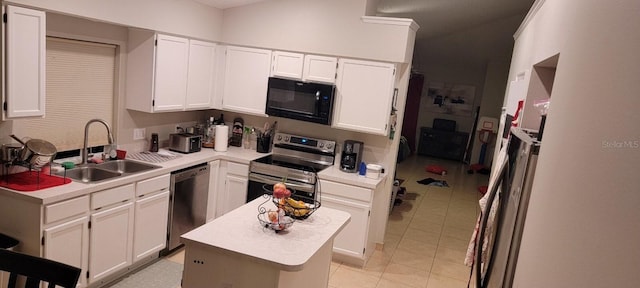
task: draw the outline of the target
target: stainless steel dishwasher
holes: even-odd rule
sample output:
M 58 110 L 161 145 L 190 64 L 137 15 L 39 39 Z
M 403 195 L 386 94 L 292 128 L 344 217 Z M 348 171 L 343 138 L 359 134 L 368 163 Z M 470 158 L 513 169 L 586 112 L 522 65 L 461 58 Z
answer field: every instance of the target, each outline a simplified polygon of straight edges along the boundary
M 167 246 L 162 254 L 167 254 L 181 245 L 180 236 L 206 223 L 206 217 L 209 180 L 209 168 L 207 163 L 202 164 L 171 172 L 171 183 L 169 210 L 168 229 Z

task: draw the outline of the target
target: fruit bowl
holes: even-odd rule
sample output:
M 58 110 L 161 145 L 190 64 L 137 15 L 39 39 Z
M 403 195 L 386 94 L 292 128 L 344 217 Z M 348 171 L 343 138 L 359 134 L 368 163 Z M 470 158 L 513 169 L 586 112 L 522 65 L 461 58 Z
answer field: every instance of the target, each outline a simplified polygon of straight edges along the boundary
M 277 233 L 285 230 L 292 226 L 295 220 L 292 218 L 284 215 L 284 213 L 280 213 L 277 211 L 270 210 L 268 211 L 262 211 L 258 215 L 258 219 L 261 225 L 262 226 L 273 230 Z

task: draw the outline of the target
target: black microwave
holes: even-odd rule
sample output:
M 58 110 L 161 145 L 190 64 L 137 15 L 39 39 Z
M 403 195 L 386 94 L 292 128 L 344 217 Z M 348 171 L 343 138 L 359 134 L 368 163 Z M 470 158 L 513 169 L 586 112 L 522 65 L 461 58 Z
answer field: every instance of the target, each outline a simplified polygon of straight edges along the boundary
M 334 98 L 335 86 L 329 84 L 311 83 L 279 78 L 270 77 L 268 83 L 267 101 L 265 113 L 268 115 L 322 124 L 330 125 L 331 122 Z

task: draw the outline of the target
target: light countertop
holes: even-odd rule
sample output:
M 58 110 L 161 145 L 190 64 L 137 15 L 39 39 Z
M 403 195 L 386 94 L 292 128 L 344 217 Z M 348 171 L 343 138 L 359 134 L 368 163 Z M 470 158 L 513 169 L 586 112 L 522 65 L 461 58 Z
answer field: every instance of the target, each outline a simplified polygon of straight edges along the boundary
M 130 175 L 118 177 L 110 180 L 90 184 L 73 181 L 69 184 L 28 192 L 22 192 L 0 187 L 0 197 L 9 197 L 18 198 L 25 201 L 33 202 L 45 205 L 107 189 L 166 174 L 177 170 L 204 163 L 216 160 L 224 160 L 236 162 L 244 164 L 248 164 L 253 160 L 268 155 L 264 153 L 259 153 L 254 150 L 230 146 L 226 152 L 216 152 L 214 149 L 204 148 L 199 152 L 187 154 L 180 154 L 181 157 L 164 162 L 151 164 L 159 166 L 160 168 Z M 382 183 L 387 174 L 381 174 L 380 179 L 370 179 L 362 176 L 358 176 L 357 173 L 346 173 L 339 170 L 339 160 L 336 160 L 336 164 L 318 173 L 318 178 L 372 189 L 374 189 Z
M 260 197 L 208 223 L 185 234 L 181 238 L 186 245 L 204 245 L 208 248 L 213 249 L 218 253 L 225 253 L 234 257 L 248 257 L 252 261 L 257 261 L 266 265 L 273 265 L 280 270 L 289 271 L 299 271 L 303 269 L 305 264 L 323 245 L 335 237 L 350 220 L 350 214 L 346 212 L 324 207 L 321 207 L 305 220 L 296 220 L 293 225 L 283 232 L 278 233 L 261 225 L 257 218 L 259 206 L 266 201 L 263 207 L 273 210 L 277 209 L 269 198 Z

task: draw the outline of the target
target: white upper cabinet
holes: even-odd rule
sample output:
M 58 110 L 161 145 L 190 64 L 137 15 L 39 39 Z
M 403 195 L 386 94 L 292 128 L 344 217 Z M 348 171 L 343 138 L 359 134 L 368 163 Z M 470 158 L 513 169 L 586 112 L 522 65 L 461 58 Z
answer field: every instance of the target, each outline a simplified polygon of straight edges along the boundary
M 232 46 L 228 46 L 226 50 L 225 65 L 224 90 L 222 104 L 222 108 L 226 110 L 256 115 L 265 116 L 265 110 L 268 80 L 271 68 L 271 51 L 269 50 Z
M 202 109 L 209 109 L 212 104 L 215 86 L 216 45 L 211 43 L 155 33 L 151 31 L 132 29 L 129 32 L 126 93 L 127 91 L 126 108 L 146 112 L 160 112 Z
M 155 77 L 154 82 L 153 111 L 177 111 L 184 110 L 187 88 L 187 75 L 189 59 L 189 40 L 184 38 L 176 37 L 165 35 L 157 35 Z
M 304 60 L 303 76 L 302 80 L 306 82 L 317 82 L 335 84 L 336 74 L 337 58 L 333 57 L 320 56 L 314 55 L 305 55 Z
M 392 105 L 395 81 L 395 65 L 389 63 L 344 59 L 339 59 L 337 75 L 333 122 L 332 126 L 338 128 L 349 130 L 381 135 L 387 135 L 389 130 L 389 123 Z
M 297 80 L 301 80 L 305 82 L 316 82 L 334 84 L 336 76 L 337 57 L 331 57 L 288 52 L 274 51 L 271 75 L 273 77 L 287 78 Z
M 4 94 L 5 118 L 35 117 L 41 117 L 45 115 L 45 94 L 46 32 L 46 21 L 45 12 L 11 6 L 6 6 L 6 23 L 4 23 L 6 34 L 4 41 L 5 49 L 6 64 L 4 73 L 6 82 Z
M 273 59 L 271 75 L 273 77 L 281 77 L 294 79 L 301 80 L 302 78 L 303 63 L 304 55 L 299 53 L 294 53 L 278 51 L 273 51 Z
M 214 93 L 215 71 L 215 65 L 216 45 L 212 43 L 194 40 L 190 40 L 189 45 L 188 79 L 187 86 L 186 105 L 185 109 L 189 110 L 196 109 L 208 109 L 211 105 Z

